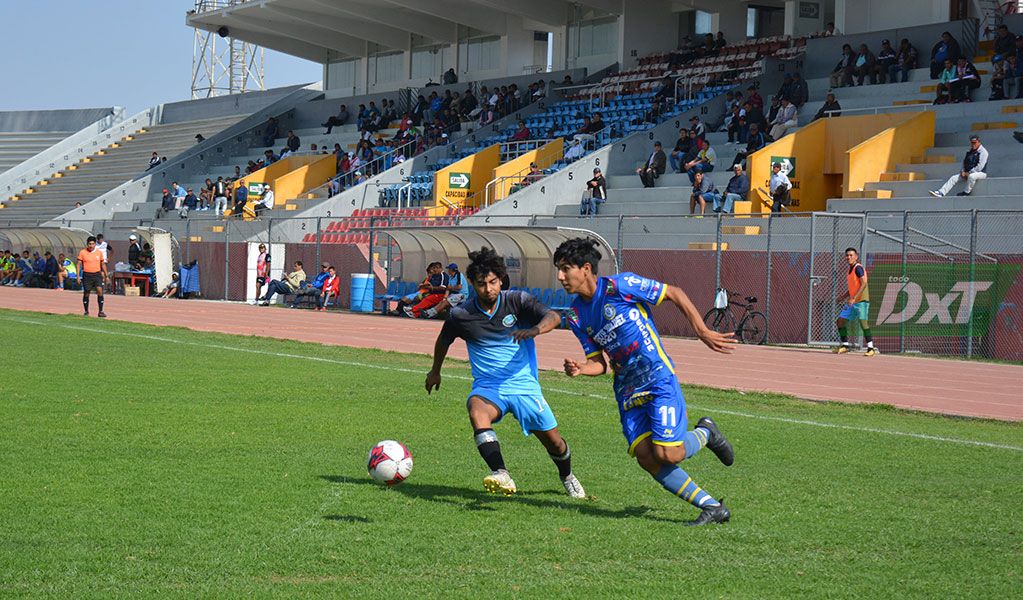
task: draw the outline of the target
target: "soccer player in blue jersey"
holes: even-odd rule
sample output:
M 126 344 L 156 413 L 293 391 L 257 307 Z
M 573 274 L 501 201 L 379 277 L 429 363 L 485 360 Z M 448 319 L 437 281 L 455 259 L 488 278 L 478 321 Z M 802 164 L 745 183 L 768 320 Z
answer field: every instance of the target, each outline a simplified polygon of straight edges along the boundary
M 534 337 L 555 329 L 561 322 L 560 315 L 541 304 L 536 298 L 522 291 L 502 291 L 502 282 L 507 276 L 504 260 L 490 248 L 469 254 L 470 263 L 466 271 L 467 279 L 475 289 L 476 296 L 453 308 L 435 343 L 433 366 L 426 378 L 425 386 L 428 393 L 440 388 L 441 380 L 440 370 L 450 346 L 456 338 L 465 339 L 474 382 L 466 404 L 478 451 L 492 472 L 483 481 L 484 488 L 492 493 L 514 494 L 517 488 L 505 465 L 493 426 L 509 413 L 517 419 L 525 435 L 534 434 L 548 452 L 557 469 L 566 492 L 574 498 L 585 498 L 585 490 L 572 472 L 570 448 L 557 429 L 557 421 L 542 394 L 539 382 Z
M 566 357 L 563 368 L 569 376 L 598 376 L 607 372 L 609 358 L 614 374 L 613 384 L 622 427 L 630 455 L 666 489 L 700 509 L 701 513 L 690 525 L 726 522 L 731 514 L 723 503 L 699 487 L 688 474 L 677 466 L 707 445 L 726 466 L 734 462 L 733 448 L 711 419 L 703 416 L 692 431 L 687 431 L 688 415 L 673 363 L 664 351 L 649 308 L 666 300 L 676 305 L 696 330 L 698 338 L 714 351 L 728 353 L 734 348 L 734 334 L 721 334 L 707 328 L 696 308 L 681 289 L 630 273 L 597 278 L 600 255 L 593 240 L 578 238 L 561 243 L 554 255 L 554 263 L 558 270 L 558 279 L 568 293 L 579 295 L 568 310 L 567 319 L 587 355 L 583 363 Z

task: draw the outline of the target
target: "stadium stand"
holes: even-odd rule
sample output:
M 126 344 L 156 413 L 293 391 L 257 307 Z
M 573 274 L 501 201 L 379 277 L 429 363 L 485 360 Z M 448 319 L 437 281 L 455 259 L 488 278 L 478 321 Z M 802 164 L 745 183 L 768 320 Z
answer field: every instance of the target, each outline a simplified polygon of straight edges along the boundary
M 163 157 L 173 157 L 195 144 L 195 134 L 208 137 L 238 121 L 241 117 L 231 116 L 223 118 L 200 120 L 148 127 L 124 138 L 39 182 L 13 197 L 14 202 L 8 203 L 3 210 L 4 219 L 46 220 L 63 214 L 78 202 L 85 204 L 147 169 L 150 156 L 154 151 Z
M 62 110 L 44 111 L 14 111 L 0 112 L 0 175 L 50 147 L 76 132 L 113 113 L 115 109 L 111 108 Z

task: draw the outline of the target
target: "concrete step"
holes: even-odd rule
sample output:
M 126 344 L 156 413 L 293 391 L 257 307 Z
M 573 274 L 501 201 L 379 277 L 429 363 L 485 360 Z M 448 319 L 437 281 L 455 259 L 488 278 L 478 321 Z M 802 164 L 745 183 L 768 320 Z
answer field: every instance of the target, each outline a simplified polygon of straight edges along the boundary
M 892 190 L 893 198 L 915 197 L 919 198 L 928 197 L 928 192 L 939 188 L 948 178 L 940 179 L 932 179 L 919 181 L 897 182 L 877 182 L 865 184 L 865 189 L 871 190 L 880 189 Z M 1023 187 L 1023 177 L 991 177 L 977 182 L 974 192 L 977 196 L 1019 196 Z M 964 185 L 960 184 L 952 190 L 952 194 L 962 191 Z M 1017 202 L 1017 208 L 1023 205 L 1023 201 Z
M 1007 196 L 981 195 L 977 191 L 969 197 L 950 196 L 938 198 L 928 196 L 904 197 L 878 200 L 841 198 L 827 200 L 828 211 L 849 212 L 888 211 L 966 211 L 975 209 L 982 210 L 1020 210 L 1021 204 L 1019 196 Z
M 958 171 L 961 167 L 960 160 L 953 163 L 941 164 L 901 164 L 896 167 L 900 173 L 916 172 L 919 176 L 917 180 L 937 180 L 946 179 Z M 987 171 L 989 177 L 1011 177 L 1023 173 L 1023 158 L 1011 159 L 996 158 L 992 157 L 989 161 Z M 1023 196 L 1023 188 L 1019 192 Z M 892 179 L 888 181 L 896 181 L 899 179 Z M 886 181 L 882 177 L 881 181 Z

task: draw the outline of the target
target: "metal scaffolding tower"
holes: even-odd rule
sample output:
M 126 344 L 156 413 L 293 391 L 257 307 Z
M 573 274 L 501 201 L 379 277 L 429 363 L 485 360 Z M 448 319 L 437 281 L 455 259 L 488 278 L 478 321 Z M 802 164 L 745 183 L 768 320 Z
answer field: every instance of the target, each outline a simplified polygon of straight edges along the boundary
M 219 31 L 212 32 L 196 28 L 194 38 L 192 80 L 191 89 L 193 99 L 241 93 L 258 90 L 265 90 L 264 65 L 264 48 L 230 37 L 227 27 L 222 27 Z M 195 0 L 195 12 L 200 13 L 226 9 L 242 3 L 247 0 Z

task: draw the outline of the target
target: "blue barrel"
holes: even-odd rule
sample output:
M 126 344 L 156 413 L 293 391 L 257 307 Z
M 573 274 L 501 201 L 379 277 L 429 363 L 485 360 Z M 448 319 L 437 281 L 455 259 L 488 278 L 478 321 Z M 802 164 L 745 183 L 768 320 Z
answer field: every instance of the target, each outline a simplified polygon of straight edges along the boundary
M 354 312 L 364 312 L 368 313 L 373 312 L 374 288 L 374 279 L 372 275 L 361 273 L 354 273 L 351 277 L 351 283 L 350 310 Z

